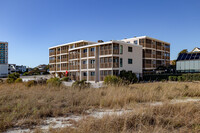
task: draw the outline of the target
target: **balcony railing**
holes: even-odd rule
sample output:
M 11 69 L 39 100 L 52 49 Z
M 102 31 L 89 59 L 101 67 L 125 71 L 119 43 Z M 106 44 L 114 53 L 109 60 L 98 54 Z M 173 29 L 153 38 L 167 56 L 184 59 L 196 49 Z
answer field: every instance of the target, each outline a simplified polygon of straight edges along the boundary
M 92 69 L 90 68 L 95 68 L 95 64 L 89 64 L 89 68 Z
M 81 57 L 84 58 L 82 57 L 87 57 L 87 53 L 81 53 Z
M 106 49 L 108 50 L 102 50 L 100 51 L 100 55 L 108 55 L 112 54 L 112 50 L 110 49 Z
M 75 65 L 77 66 L 70 66 L 70 70 L 78 70 L 79 69 L 79 65 Z
M 67 60 L 67 58 L 63 58 L 62 57 L 61 62 L 66 62 Z
M 145 47 L 150 48 L 152 48 L 152 45 L 148 43 L 146 43 Z
M 67 50 L 61 50 L 62 55 L 63 53 L 67 53 L 68 52 L 68 48 Z
M 111 68 L 112 67 L 112 63 L 100 63 L 100 68 Z
M 95 81 L 95 76 L 89 76 L 89 81 Z
M 145 56 L 143 57 L 148 58 L 152 58 L 152 54 L 148 53 L 145 53 Z
M 87 69 L 87 64 L 81 64 L 81 69 Z
M 157 53 L 156 57 L 157 59 L 161 59 L 161 55 L 158 55 Z
M 82 80 L 87 80 L 87 76 L 82 76 L 82 78 L 81 76 Z
M 60 54 L 60 51 L 57 51 L 57 54 Z
M 56 52 L 50 52 L 49 54 L 50 56 L 55 55 L 56 55 Z
M 53 60 L 48 61 L 51 63 L 55 63 L 57 61 Z
M 119 63 L 113 63 L 113 68 L 119 68 Z
M 56 71 L 56 70 L 55 66 L 54 68 L 50 68 L 50 71 Z
M 113 52 L 113 54 L 119 54 L 119 50 L 114 49 Z
M 68 70 L 68 67 L 61 67 L 61 70 Z
M 152 64 L 144 64 L 144 67 L 147 68 L 151 68 L 152 66 Z
M 69 59 L 76 59 L 80 57 L 79 54 L 70 54 Z
M 60 62 L 60 59 L 57 59 L 56 62 Z
M 166 48 L 166 51 L 170 52 L 170 48 Z
M 93 52 L 89 52 L 89 56 L 94 56 L 96 54 Z

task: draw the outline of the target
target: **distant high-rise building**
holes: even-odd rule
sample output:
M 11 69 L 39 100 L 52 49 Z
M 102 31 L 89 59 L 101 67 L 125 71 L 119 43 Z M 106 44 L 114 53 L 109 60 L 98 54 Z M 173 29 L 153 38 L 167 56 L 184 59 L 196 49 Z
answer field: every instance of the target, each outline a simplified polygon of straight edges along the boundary
M 0 42 L 0 77 L 6 77 L 8 74 L 8 42 Z

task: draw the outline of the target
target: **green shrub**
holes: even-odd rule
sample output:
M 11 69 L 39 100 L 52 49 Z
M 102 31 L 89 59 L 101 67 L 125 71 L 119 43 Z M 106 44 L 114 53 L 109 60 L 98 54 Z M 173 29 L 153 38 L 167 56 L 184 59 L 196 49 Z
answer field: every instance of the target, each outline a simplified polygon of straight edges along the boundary
M 169 76 L 169 81 L 177 81 L 177 76 Z
M 61 84 L 61 80 L 58 78 L 51 78 L 47 80 L 47 84 L 53 86 L 60 86 Z
M 11 73 L 13 74 L 9 74 L 8 77 L 9 79 L 13 79 L 14 81 L 20 77 L 20 74 L 18 73 Z
M 135 73 L 130 72 L 132 71 L 125 72 L 127 71 L 124 70 L 120 71 L 120 75 L 121 79 L 128 81 L 131 83 L 134 83 L 138 81 L 138 79 Z
M 62 81 L 69 81 L 69 77 L 65 77 L 60 80 Z
M 112 76 L 113 75 L 109 75 L 105 77 L 104 80 L 104 84 L 109 85 L 121 85 L 122 83 L 122 79 L 121 78 L 114 75 Z
M 36 85 L 38 83 L 34 80 L 31 80 L 27 81 L 25 85 L 28 87 L 30 87 Z
M 28 72 L 24 72 L 23 75 L 24 76 L 28 76 L 30 74 Z
M 23 82 L 21 78 L 19 78 L 15 80 L 15 83 L 22 83 Z
M 81 89 L 90 88 L 90 84 L 91 85 L 88 81 L 87 83 L 86 80 L 83 80 L 79 81 L 75 81 L 72 85 L 73 88 L 77 88 Z
M 6 83 L 10 83 L 8 84 L 13 83 L 15 82 L 14 79 L 10 78 L 7 78 L 6 81 Z

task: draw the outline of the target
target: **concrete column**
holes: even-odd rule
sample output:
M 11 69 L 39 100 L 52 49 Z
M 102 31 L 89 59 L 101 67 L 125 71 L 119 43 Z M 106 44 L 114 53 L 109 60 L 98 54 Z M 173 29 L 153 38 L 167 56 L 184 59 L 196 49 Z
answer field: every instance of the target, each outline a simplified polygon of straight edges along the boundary
M 81 57 L 82 49 L 80 49 L 80 80 L 82 80 L 82 73 L 81 68 L 82 62 Z

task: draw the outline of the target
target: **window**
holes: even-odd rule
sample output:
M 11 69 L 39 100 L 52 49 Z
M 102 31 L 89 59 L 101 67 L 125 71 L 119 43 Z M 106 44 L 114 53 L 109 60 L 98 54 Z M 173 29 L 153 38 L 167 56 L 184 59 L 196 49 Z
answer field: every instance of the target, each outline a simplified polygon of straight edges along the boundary
M 93 52 L 94 50 L 95 52 L 95 48 L 94 48 L 89 49 Z
M 123 54 L 123 47 L 124 46 L 120 45 L 120 54 Z
M 95 64 L 95 60 L 90 60 L 91 64 Z
M 134 44 L 138 44 L 138 41 L 136 40 L 135 39 Z
M 128 52 L 132 52 L 132 47 L 128 47 Z
M 128 64 L 132 64 L 132 59 L 128 59 Z
M 123 67 L 123 60 L 124 59 L 120 58 L 120 67 Z
M 83 72 L 83 76 L 87 76 L 87 72 Z
M 91 74 L 90 72 L 91 76 L 95 76 L 95 72 L 91 72 Z
M 85 49 L 84 48 L 83 53 L 87 53 L 87 49 Z
M 83 64 L 87 64 L 87 61 L 85 60 L 84 59 Z

